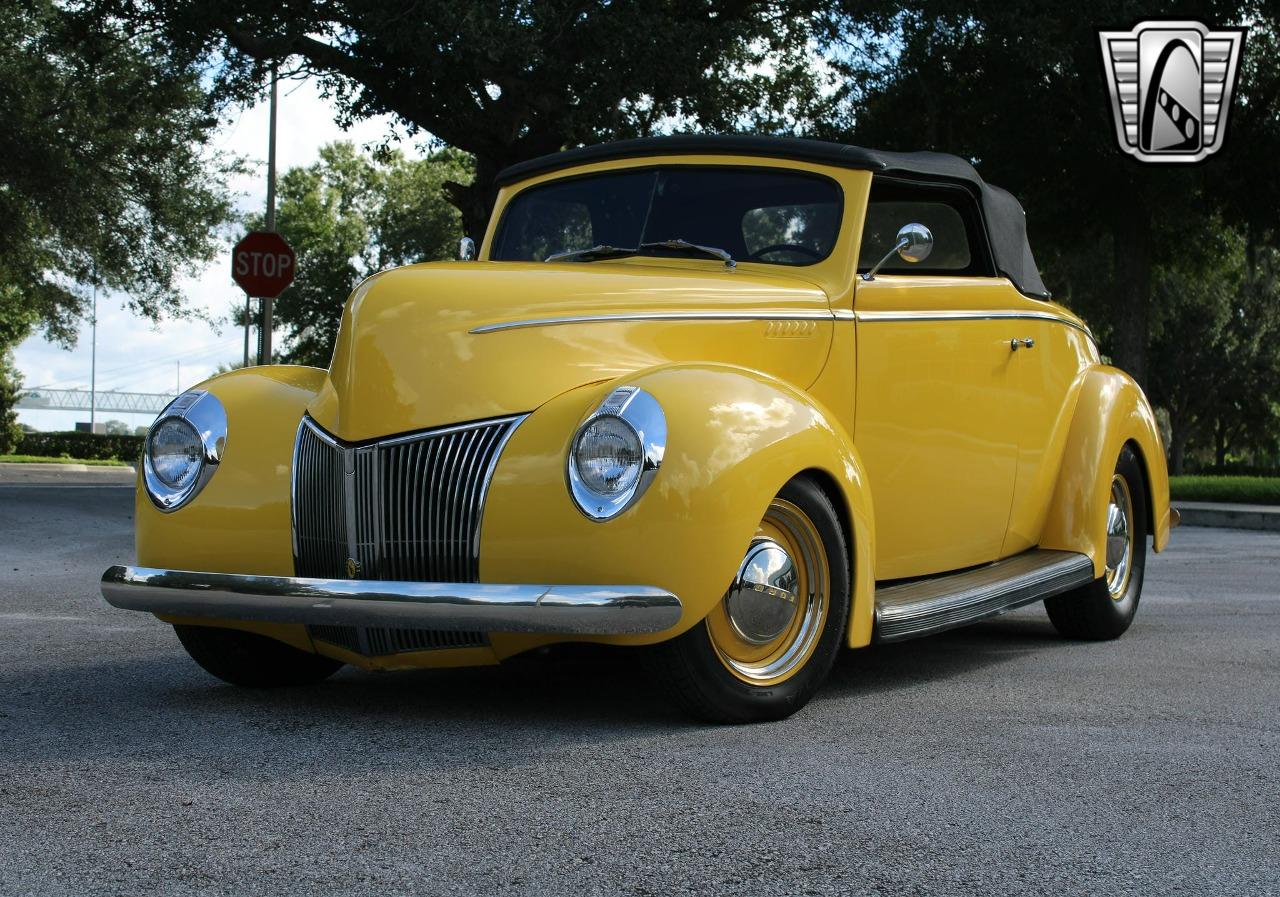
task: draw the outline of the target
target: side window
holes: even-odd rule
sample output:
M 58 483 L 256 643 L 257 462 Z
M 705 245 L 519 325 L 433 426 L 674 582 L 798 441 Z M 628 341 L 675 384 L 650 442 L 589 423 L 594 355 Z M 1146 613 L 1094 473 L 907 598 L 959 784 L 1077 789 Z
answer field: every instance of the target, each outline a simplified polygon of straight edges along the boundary
M 780 263 L 806 264 L 823 258 L 830 253 L 834 236 L 838 229 L 839 208 L 837 203 L 828 201 L 814 204 L 769 206 L 750 209 L 744 213 L 741 224 L 743 241 L 749 258 L 753 258 L 766 249 L 765 260 Z
M 524 204 L 504 229 L 503 240 L 506 251 L 520 253 L 523 257 L 539 260 L 556 253 L 592 246 L 594 242 L 590 210 L 585 203 L 538 198 Z
M 908 223 L 924 224 L 932 233 L 934 245 L 930 256 L 917 264 L 906 263 L 894 256 L 879 270 L 883 273 L 922 273 L 984 276 L 993 272 L 976 200 L 967 190 L 959 187 L 917 184 L 884 179 L 873 182 L 864 223 L 859 258 L 859 271 L 867 271 L 894 246 L 898 230 Z

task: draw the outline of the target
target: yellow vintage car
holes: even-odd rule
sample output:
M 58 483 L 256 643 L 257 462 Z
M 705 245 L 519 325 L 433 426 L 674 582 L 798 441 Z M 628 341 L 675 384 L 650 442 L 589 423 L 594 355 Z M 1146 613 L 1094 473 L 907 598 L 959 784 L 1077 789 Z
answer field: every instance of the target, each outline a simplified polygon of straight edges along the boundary
M 1162 441 L 1149 403 L 1131 378 L 1104 363 L 1086 323 L 1049 298 L 1027 243 L 1023 208 L 957 156 L 890 152 L 804 140 L 747 136 L 674 136 L 586 147 L 519 164 L 501 173 L 493 220 L 479 245 L 463 240 L 463 261 L 408 266 L 369 277 L 347 299 L 330 369 L 268 365 L 219 375 L 176 399 L 156 420 L 146 444 L 136 500 L 137 566 L 109 568 L 101 584 L 105 600 L 170 622 L 190 655 L 214 676 L 244 686 L 317 682 L 347 664 L 380 670 L 489 664 L 550 643 L 585 641 L 635 647 L 690 713 L 728 723 L 783 718 L 806 704 L 842 649 L 924 636 L 1043 599 L 1054 626 L 1069 639 L 1113 639 L 1129 628 L 1140 600 L 1147 540 L 1160 552 L 1173 524 Z

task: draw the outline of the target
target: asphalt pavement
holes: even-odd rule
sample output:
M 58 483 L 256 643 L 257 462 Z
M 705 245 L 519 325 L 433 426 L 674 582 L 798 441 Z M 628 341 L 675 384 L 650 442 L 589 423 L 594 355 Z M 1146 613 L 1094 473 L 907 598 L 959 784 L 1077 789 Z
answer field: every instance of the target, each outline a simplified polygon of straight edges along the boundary
M 775 724 L 730 728 L 691 725 L 670 708 L 626 651 L 556 650 L 488 669 L 382 674 L 345 670 L 319 687 L 258 693 L 219 684 L 188 660 L 170 629 L 152 618 L 109 608 L 96 593 L 101 570 L 132 559 L 132 495 L 130 487 L 17 484 L 0 486 L 0 894 L 378 894 L 945 894 L 1266 895 L 1280 892 L 1280 534 L 1183 527 L 1166 555 L 1151 558 L 1138 622 L 1122 640 L 1102 645 L 1059 640 L 1038 605 L 962 631 L 843 655 L 823 692 L 795 718 Z

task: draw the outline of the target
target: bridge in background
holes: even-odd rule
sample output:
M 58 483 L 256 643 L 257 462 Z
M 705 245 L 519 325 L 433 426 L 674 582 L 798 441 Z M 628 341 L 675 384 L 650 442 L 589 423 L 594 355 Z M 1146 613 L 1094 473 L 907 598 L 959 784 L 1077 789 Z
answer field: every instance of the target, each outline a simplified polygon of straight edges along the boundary
M 106 391 L 97 391 L 93 404 L 97 412 L 117 412 L 143 414 L 157 414 L 174 398 L 174 394 Z M 20 409 L 45 410 L 86 411 L 91 410 L 91 391 L 82 389 L 34 389 L 24 392 L 16 405 Z

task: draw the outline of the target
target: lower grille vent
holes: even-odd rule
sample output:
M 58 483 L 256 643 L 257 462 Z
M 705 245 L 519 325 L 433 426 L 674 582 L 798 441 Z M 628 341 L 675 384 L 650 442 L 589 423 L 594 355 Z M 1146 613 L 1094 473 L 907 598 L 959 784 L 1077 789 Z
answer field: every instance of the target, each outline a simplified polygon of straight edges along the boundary
M 365 656 L 373 657 L 420 651 L 464 648 L 487 647 L 489 642 L 484 632 L 449 631 L 379 627 L 360 627 L 329 625 L 313 625 L 308 628 L 313 639 Z

